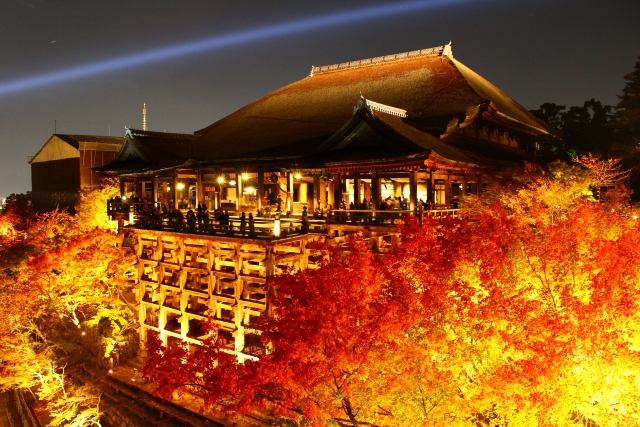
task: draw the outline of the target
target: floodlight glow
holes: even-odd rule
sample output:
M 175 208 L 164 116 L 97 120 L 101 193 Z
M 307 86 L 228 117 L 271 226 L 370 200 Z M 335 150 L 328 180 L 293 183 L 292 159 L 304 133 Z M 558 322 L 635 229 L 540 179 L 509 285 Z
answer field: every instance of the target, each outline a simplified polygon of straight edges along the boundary
M 222 176 L 219 176 L 217 179 L 217 183 L 220 184 L 224 184 L 225 180 L 226 179 Z
M 272 38 L 287 36 L 334 26 L 348 24 L 397 15 L 405 15 L 419 11 L 471 2 L 479 0 L 413 0 L 397 2 L 327 14 L 321 16 L 274 24 L 194 41 L 113 58 L 22 78 L 0 82 L 0 96 L 87 77 L 98 75 L 142 65 L 209 51 L 216 50 Z
M 176 187 L 179 190 L 183 190 L 185 187 L 186 186 L 182 183 L 178 183 Z

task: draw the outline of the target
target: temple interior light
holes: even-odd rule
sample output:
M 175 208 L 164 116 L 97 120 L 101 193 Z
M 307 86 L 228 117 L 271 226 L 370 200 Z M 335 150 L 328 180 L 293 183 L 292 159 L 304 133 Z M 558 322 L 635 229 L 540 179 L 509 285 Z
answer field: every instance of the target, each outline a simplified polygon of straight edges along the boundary
M 301 179 L 302 175 L 299 173 L 295 173 L 294 176 L 295 179 Z
M 251 187 L 247 187 L 245 191 L 249 194 L 252 195 L 255 193 L 255 188 Z
M 249 179 L 249 174 L 247 173 L 242 173 L 241 176 L 243 178 L 241 179 L 245 181 Z
M 178 183 L 177 185 L 177 189 L 179 190 L 183 190 L 185 187 L 186 186 L 182 183 Z
M 281 233 L 281 222 L 278 215 L 274 220 L 273 233 L 275 237 L 279 237 Z
M 235 180 L 231 180 L 230 182 L 229 180 L 229 184 L 232 186 L 235 186 L 236 185 L 236 181 Z
M 225 178 L 223 176 L 219 176 L 217 179 L 217 183 L 220 184 L 224 184 L 225 182 Z

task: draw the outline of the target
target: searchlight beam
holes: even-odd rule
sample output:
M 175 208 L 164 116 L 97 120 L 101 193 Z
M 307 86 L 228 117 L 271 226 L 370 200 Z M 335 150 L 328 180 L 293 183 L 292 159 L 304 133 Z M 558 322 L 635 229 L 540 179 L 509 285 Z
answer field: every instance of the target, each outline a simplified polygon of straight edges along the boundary
M 245 30 L 194 41 L 113 58 L 36 75 L 0 82 L 0 97 L 24 91 L 126 69 L 147 64 L 204 52 L 217 50 L 248 43 L 336 26 L 393 16 L 404 15 L 414 12 L 471 2 L 475 0 L 412 0 L 355 9 L 287 22 Z

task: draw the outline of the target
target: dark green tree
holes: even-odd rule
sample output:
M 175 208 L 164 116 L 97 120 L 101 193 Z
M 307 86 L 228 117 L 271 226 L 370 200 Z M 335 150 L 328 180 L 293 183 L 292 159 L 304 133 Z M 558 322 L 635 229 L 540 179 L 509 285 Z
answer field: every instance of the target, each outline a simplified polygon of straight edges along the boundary
M 562 158 L 568 156 L 573 157 L 581 153 L 601 153 L 609 150 L 615 138 L 614 132 L 610 125 L 614 117 L 611 105 L 604 105 L 593 98 L 585 102 L 583 106 L 572 106 L 567 110 L 565 106 L 549 102 L 542 104 L 538 110 L 532 110 L 533 114 L 562 131 L 561 140 L 550 147 L 551 155 Z
M 538 110 L 531 110 L 532 113 L 550 125 L 558 129 L 562 129 L 563 125 L 562 114 L 566 110 L 566 106 L 553 103 L 547 102 L 542 104 Z
M 640 148 L 640 55 L 634 67 L 634 71 L 624 76 L 626 83 L 622 95 L 618 95 L 619 103 L 615 106 L 616 114 L 616 120 L 611 124 L 619 135 L 626 149 L 636 149 Z
M 625 167 L 632 170 L 629 182 L 629 186 L 633 193 L 633 197 L 636 201 L 640 200 L 640 57 L 639 57 L 632 72 L 624 76 L 626 83 L 621 95 L 618 95 L 619 101 L 615 108 L 616 115 L 615 119 L 611 124 L 611 128 L 615 131 L 619 142 L 616 146 L 617 151 L 616 155 L 621 157 L 624 161 Z
M 582 107 L 573 106 L 566 112 L 562 114 L 563 124 L 563 139 L 567 142 L 569 149 L 575 149 L 578 153 L 595 152 L 600 153 L 608 151 L 611 147 L 615 137 L 614 133 L 610 126 L 614 117 L 611 105 L 604 105 L 600 102 L 592 98 L 584 103 Z

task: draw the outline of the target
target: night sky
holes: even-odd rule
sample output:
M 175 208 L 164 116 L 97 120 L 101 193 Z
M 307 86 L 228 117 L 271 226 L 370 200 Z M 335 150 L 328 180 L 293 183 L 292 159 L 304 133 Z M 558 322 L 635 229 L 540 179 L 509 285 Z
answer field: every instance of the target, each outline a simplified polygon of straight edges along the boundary
M 401 5 L 403 1 L 205 0 L 94 1 L 80 0 L 0 0 L 0 196 L 31 190 L 28 156 L 34 156 L 53 132 L 56 119 L 58 133 L 108 135 L 122 136 L 126 126 L 140 129 L 142 103 L 146 103 L 149 130 L 190 133 L 206 126 L 267 93 L 307 75 L 312 65 L 324 65 L 431 47 L 453 42 L 453 55 L 529 109 L 548 101 L 568 105 L 579 105 L 593 97 L 607 104 L 615 104 L 624 84 L 623 76 L 632 71 L 640 51 L 640 0 L 422 0 L 423 8 L 402 13 L 403 9 L 389 8 L 388 15 L 302 30 L 262 39 L 253 36 L 241 43 L 126 68 L 20 90 L 2 92 L 17 80 L 190 42 L 253 30 L 358 9 L 369 10 L 381 5 Z

